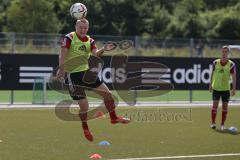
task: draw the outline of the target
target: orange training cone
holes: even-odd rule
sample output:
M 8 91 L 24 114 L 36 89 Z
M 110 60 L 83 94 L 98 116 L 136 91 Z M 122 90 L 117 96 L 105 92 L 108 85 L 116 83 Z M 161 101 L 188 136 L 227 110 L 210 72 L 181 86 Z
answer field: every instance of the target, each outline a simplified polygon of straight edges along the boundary
M 105 118 L 105 116 L 103 112 L 101 111 L 97 111 L 94 116 L 96 117 L 94 118 Z
M 89 157 L 92 159 L 101 159 L 103 157 L 99 154 L 94 154 Z

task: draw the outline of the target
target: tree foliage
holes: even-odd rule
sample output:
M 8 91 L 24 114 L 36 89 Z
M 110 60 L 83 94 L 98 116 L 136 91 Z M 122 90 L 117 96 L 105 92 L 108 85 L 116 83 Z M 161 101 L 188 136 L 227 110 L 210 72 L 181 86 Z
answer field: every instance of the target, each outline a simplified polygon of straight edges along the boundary
M 235 39 L 240 38 L 240 19 L 238 15 L 240 15 L 240 4 L 239 0 L 153 0 L 96 0 L 92 1 L 88 0 L 80 0 L 88 7 L 88 13 L 87 17 L 90 22 L 90 29 L 88 33 L 98 35 L 121 35 L 132 36 L 136 35 L 145 36 L 153 36 L 162 38 L 166 37 L 187 38 L 220 38 Z M 0 31 L 19 32 L 33 32 L 56 33 L 67 33 L 74 30 L 74 19 L 70 16 L 69 11 L 70 6 L 74 3 L 79 2 L 78 0 L 54 0 L 50 1 L 46 0 L 0 0 Z
M 44 0 L 15 0 L 11 2 L 11 4 L 7 9 L 6 13 L 7 21 L 6 28 L 5 26 L 6 31 L 21 32 L 29 32 L 33 33 L 38 32 L 47 33 L 56 32 L 60 31 L 61 27 L 62 27 L 59 20 L 57 18 L 55 12 L 53 12 L 53 5 L 51 2 Z

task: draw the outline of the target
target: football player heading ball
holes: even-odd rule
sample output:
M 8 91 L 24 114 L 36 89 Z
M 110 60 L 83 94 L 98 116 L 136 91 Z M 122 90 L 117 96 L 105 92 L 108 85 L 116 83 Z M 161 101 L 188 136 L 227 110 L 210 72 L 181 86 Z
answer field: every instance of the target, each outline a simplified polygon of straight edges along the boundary
M 105 44 L 103 48 L 98 49 L 95 43 L 94 39 L 87 35 L 89 27 L 89 23 L 87 19 L 83 18 L 76 21 L 75 27 L 75 31 L 67 34 L 63 39 L 61 46 L 60 54 L 59 59 L 59 65 L 60 67 L 57 73 L 57 77 L 61 78 L 65 76 L 65 72 L 67 75 L 66 83 L 70 84 L 69 85 L 69 92 L 73 100 L 77 101 L 79 105 L 80 109 L 79 116 L 82 122 L 82 126 L 85 136 L 89 141 L 93 141 L 93 136 L 89 129 L 87 122 L 87 114 L 89 106 L 84 89 L 81 91 L 81 95 L 79 95 L 79 88 L 75 88 L 76 85 L 91 88 L 98 94 L 103 98 L 105 106 L 109 113 L 111 120 L 111 124 L 120 123 L 129 123 L 130 121 L 129 119 L 122 117 L 116 115 L 115 109 L 115 105 L 113 97 L 110 90 L 108 88 L 97 76 L 96 80 L 93 82 L 88 82 L 84 76 L 89 70 L 88 60 L 90 57 L 91 52 L 94 56 L 101 57 L 103 53 L 111 48 L 112 44 Z M 81 56 L 81 60 L 74 69 L 70 66 L 66 65 L 65 64 L 75 58 Z M 96 75 L 92 75 L 94 80 L 95 76 Z

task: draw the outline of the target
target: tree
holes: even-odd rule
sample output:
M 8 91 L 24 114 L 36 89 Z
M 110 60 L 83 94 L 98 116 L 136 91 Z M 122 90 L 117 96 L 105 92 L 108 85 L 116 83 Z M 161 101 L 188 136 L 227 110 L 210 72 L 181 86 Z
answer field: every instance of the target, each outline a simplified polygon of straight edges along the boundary
M 208 10 L 214 10 L 224 8 L 230 6 L 234 6 L 240 1 L 238 0 L 203 0 L 205 5 L 205 8 Z
M 174 15 L 172 18 L 171 24 L 167 27 L 167 33 L 172 36 L 169 37 L 179 37 L 194 38 L 198 38 L 203 36 L 204 31 L 204 27 L 203 22 L 199 14 L 203 8 L 204 3 L 200 0 L 196 1 L 197 0 L 182 0 L 175 10 Z
M 156 36 L 160 37 L 164 37 L 169 36 L 165 33 L 167 25 L 171 22 L 171 18 L 169 13 L 168 12 L 165 8 L 161 8 L 161 6 L 160 5 L 156 5 L 153 7 L 153 11 L 152 13 L 148 19 L 145 19 L 145 28 L 146 32 L 150 34 L 152 36 L 156 37 Z
M 92 1 L 88 0 L 81 0 L 80 2 L 85 4 L 88 10 L 87 18 L 90 23 L 89 35 L 114 35 L 127 36 L 142 35 L 158 37 L 193 38 L 223 38 L 234 39 L 239 38 L 240 34 L 239 28 L 240 20 L 237 15 L 240 15 L 240 4 L 239 0 L 153 0 L 96 0 Z M 65 34 L 74 30 L 75 20 L 70 16 L 69 11 L 70 8 L 73 3 L 79 2 L 78 0 L 0 0 L 0 31 L 19 32 L 32 32 L 55 33 L 61 33 Z
M 13 0 L 10 5 L 7 9 L 6 15 L 7 17 L 7 25 L 5 29 L 6 31 L 15 32 L 26 32 L 33 33 L 37 32 L 44 33 L 57 33 L 61 30 L 62 26 L 58 20 L 54 11 L 53 10 L 53 3 L 46 0 Z
M 228 16 L 223 18 L 216 27 L 216 32 L 218 33 L 218 37 L 216 38 L 227 39 L 235 39 L 235 40 L 240 38 L 240 19 L 238 15 L 234 15 L 236 16 Z
M 206 36 L 210 38 L 232 39 L 239 39 L 240 37 L 240 19 L 238 15 L 240 14 L 240 3 L 239 3 L 234 6 L 231 7 L 227 7 L 223 9 L 220 9 L 208 12 L 203 14 L 203 16 L 206 22 L 206 27 L 207 29 Z
M 6 13 L 7 7 L 10 3 L 10 0 L 0 0 L 0 30 L 1 32 L 6 24 L 6 18 L 7 20 L 6 16 Z

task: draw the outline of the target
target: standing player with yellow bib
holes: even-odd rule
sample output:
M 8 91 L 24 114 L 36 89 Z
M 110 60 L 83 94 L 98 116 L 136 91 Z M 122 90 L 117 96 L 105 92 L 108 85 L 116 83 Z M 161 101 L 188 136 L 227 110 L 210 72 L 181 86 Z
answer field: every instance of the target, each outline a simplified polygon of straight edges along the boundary
M 211 76 L 211 84 L 210 82 L 209 88 L 210 92 L 212 92 L 213 105 L 211 110 L 211 114 L 212 122 L 211 127 L 212 129 L 216 129 L 216 124 L 215 119 L 216 121 L 217 110 L 219 103 L 220 97 L 222 101 L 222 113 L 221 126 L 221 130 L 225 130 L 224 124 L 227 117 L 228 108 L 228 104 L 230 96 L 234 96 L 236 91 L 236 67 L 234 62 L 228 59 L 229 54 L 230 50 L 228 46 L 223 46 L 222 49 L 222 54 L 221 59 L 216 59 L 213 63 L 213 70 Z M 231 89 L 230 77 L 232 77 L 232 87 Z
M 69 85 L 69 92 L 73 100 L 77 101 L 79 105 L 80 109 L 79 115 L 82 122 L 82 126 L 86 139 L 93 142 L 93 136 L 88 126 L 87 119 L 87 114 L 89 106 L 85 91 L 86 88 L 90 88 L 92 89 L 103 98 L 106 107 L 109 113 L 111 120 L 111 124 L 120 123 L 129 123 L 129 119 L 116 115 L 115 110 L 115 104 L 111 92 L 105 84 L 96 76 L 90 71 L 88 62 L 91 54 L 98 57 L 101 57 L 104 51 L 110 49 L 112 44 L 107 44 L 103 47 L 99 49 L 97 48 L 95 43 L 93 39 L 89 36 L 87 34 L 89 27 L 89 23 L 87 19 L 76 20 L 75 31 L 68 34 L 64 37 L 61 45 L 61 49 L 59 59 L 59 65 L 60 67 L 57 73 L 58 78 L 64 77 L 66 73 L 67 75 L 66 83 Z M 77 88 L 77 86 L 82 86 L 82 89 Z M 78 93 L 80 89 L 80 94 Z

